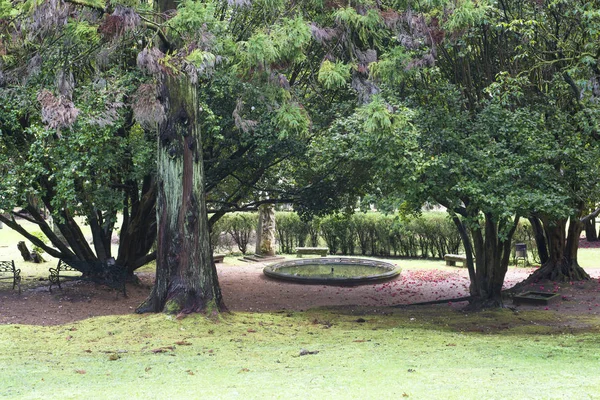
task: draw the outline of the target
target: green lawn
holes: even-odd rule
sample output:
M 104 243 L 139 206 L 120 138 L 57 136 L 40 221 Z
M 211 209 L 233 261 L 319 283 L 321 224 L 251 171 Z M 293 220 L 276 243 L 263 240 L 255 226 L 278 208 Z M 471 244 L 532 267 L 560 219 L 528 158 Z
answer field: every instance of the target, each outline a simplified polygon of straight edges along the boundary
M 414 399 L 571 399 L 600 398 L 600 346 L 597 320 L 578 321 L 579 333 L 561 333 L 565 328 L 547 327 L 548 313 L 526 313 L 515 315 L 508 311 L 470 316 L 461 313 L 436 317 L 427 312 L 402 310 L 393 315 L 352 315 L 322 311 L 288 314 L 228 314 L 215 322 L 198 315 L 180 320 L 164 315 L 104 317 L 58 327 L 0 326 L 0 397 L 31 399 L 129 398 L 134 399 L 272 399 L 395 399 L 407 397 Z M 494 327 L 498 324 L 515 324 L 499 333 Z M 488 333 L 468 332 L 474 327 L 485 327 Z
M 134 399 L 273 399 L 399 399 L 600 399 L 600 319 L 590 316 L 575 318 L 546 311 L 542 313 L 501 311 L 468 315 L 443 308 L 420 308 L 413 310 L 399 310 L 389 315 L 350 315 L 335 311 L 315 310 L 303 313 L 227 314 L 213 322 L 199 315 L 179 320 L 166 315 L 134 315 L 97 318 L 57 327 L 0 325 L 0 397 L 23 399 L 129 398 Z M 54 261 L 39 265 L 19 262 L 14 233 L 6 228 L 0 231 L 0 259 L 13 258 L 28 277 L 47 276 L 47 269 Z M 444 268 L 443 261 L 402 260 L 402 269 Z M 583 266 L 597 266 L 599 249 L 582 249 L 580 259 Z M 227 257 L 226 262 L 232 262 L 236 257 Z

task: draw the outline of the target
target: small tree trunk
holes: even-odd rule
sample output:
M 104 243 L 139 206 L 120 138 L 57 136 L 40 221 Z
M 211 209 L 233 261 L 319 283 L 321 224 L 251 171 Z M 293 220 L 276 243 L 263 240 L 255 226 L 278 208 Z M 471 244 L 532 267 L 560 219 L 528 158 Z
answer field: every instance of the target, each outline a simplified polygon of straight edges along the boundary
M 529 220 L 531 224 L 534 235 L 540 261 L 542 265 L 548 261 L 549 257 L 548 251 L 547 242 L 542 224 L 540 220 L 536 217 L 530 217 Z
M 274 208 L 272 204 L 265 204 L 259 207 L 259 219 L 260 241 L 257 240 L 257 254 L 268 256 L 273 256 L 276 254 L 275 247 L 275 233 L 276 229 L 275 214 Z
M 469 308 L 474 309 L 503 307 L 502 288 L 507 270 L 511 252 L 511 241 L 518 224 L 518 217 L 511 221 L 496 221 L 493 215 L 486 213 L 484 216 L 483 227 L 472 227 L 470 238 L 463 223 L 457 216 L 453 216 L 453 220 L 457 226 L 466 251 L 467 263 L 470 279 L 470 290 L 471 298 Z M 475 259 L 471 256 L 474 251 Z M 503 234 L 498 234 L 503 230 Z
M 34 251 L 32 252 L 31 253 L 31 261 L 35 263 L 40 263 L 45 262 L 45 259 L 38 253 Z
M 585 222 L 585 230 L 586 240 L 589 242 L 593 242 L 598 241 L 598 236 L 595 225 L 595 218 L 591 218 Z
M 26 243 L 23 241 L 19 241 L 17 245 L 17 247 L 19 250 L 24 261 L 32 261 L 32 258 L 31 253 L 27 247 Z
M 116 263 L 126 268 L 128 276 L 132 278 L 135 270 L 155 258 L 155 254 L 151 255 L 148 254 L 152 248 L 156 240 L 157 229 L 156 224 L 156 208 L 157 186 L 154 180 L 149 177 L 144 181 L 141 197 L 137 193 L 137 186 L 133 181 L 131 184 L 136 190 L 129 195 L 125 200 L 122 223 L 119 238 L 119 248 Z

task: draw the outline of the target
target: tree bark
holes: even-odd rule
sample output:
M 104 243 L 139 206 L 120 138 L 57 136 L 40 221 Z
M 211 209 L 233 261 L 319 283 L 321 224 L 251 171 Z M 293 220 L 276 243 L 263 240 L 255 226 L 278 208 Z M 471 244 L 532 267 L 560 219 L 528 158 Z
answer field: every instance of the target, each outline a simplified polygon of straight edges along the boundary
M 32 258 L 31 253 L 27 247 L 26 243 L 23 241 L 19 241 L 17 245 L 18 250 L 19 250 L 24 261 L 32 261 Z
M 518 224 L 518 216 L 513 220 L 503 220 L 498 222 L 492 214 L 484 212 L 484 218 L 481 225 L 472 225 L 469 236 L 465 225 L 458 216 L 453 216 L 453 220 L 458 229 L 465 248 L 470 279 L 470 292 L 471 296 L 469 308 L 475 309 L 503 307 L 502 289 L 511 253 L 511 241 Z
M 542 265 L 548 261 L 549 257 L 547 243 L 542 223 L 537 217 L 530 217 L 529 220 L 531 224 L 534 235 L 539 258 Z
M 206 311 L 218 311 L 224 309 L 215 267 L 212 258 L 204 189 L 204 180 L 201 138 L 197 118 L 196 89 L 184 75 L 173 75 L 164 73 L 162 82 L 161 97 L 165 102 L 166 120 L 159 125 L 158 171 L 158 195 L 156 207 L 158 227 L 156 280 L 150 296 L 136 311 L 140 313 L 149 312 L 188 313 Z
M 257 231 L 256 249 L 255 250 L 256 254 L 267 256 L 273 256 L 276 254 L 275 249 L 275 233 L 276 229 L 275 224 L 275 212 L 272 204 L 264 204 L 259 207 L 259 217 Z
M 578 218 L 572 218 L 567 229 L 567 219 L 555 220 L 542 219 L 549 252 L 548 260 L 537 270 L 516 287 L 521 288 L 528 284 L 544 280 L 564 282 L 572 281 L 589 280 L 590 278 L 583 268 L 578 264 L 577 257 L 579 245 L 579 238 L 583 229 L 583 225 Z
M 156 257 L 155 253 L 149 254 L 150 251 L 156 240 L 157 229 L 156 224 L 156 208 L 157 186 L 156 181 L 149 176 L 144 180 L 141 196 L 138 196 L 138 186 L 134 181 L 128 184 L 133 188 L 124 200 L 123 217 L 119 238 L 119 249 L 116 263 L 126 268 L 128 276 L 132 277 L 135 270 Z
M 598 241 L 598 236 L 595 225 L 595 218 L 591 218 L 585 222 L 585 230 L 586 240 L 590 242 Z

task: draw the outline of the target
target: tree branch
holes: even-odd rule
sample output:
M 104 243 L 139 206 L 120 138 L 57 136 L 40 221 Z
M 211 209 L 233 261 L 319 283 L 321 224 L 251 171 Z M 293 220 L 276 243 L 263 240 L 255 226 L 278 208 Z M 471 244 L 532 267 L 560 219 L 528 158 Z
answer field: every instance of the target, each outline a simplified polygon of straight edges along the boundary
M 591 213 L 581 218 L 580 217 L 580 222 L 585 223 L 589 221 L 590 219 L 594 218 L 600 214 L 600 207 L 599 207 Z
M 25 230 L 22 226 L 18 224 L 14 218 L 8 218 L 1 214 L 0 215 L 0 221 L 6 224 L 10 228 L 14 230 L 20 234 L 25 238 L 35 245 L 41 248 L 52 257 L 61 258 L 63 254 L 50 247 L 45 244 L 38 238 L 34 236 Z

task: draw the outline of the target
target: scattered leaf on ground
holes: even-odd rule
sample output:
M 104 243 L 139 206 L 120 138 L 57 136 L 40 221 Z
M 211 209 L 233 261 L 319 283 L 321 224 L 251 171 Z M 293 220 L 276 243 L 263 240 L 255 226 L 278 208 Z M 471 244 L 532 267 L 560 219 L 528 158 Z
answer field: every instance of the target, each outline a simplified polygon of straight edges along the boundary
M 300 353 L 298 354 L 301 356 L 308 355 L 312 355 L 317 354 L 320 352 L 318 351 L 312 351 L 304 349 L 301 349 Z

